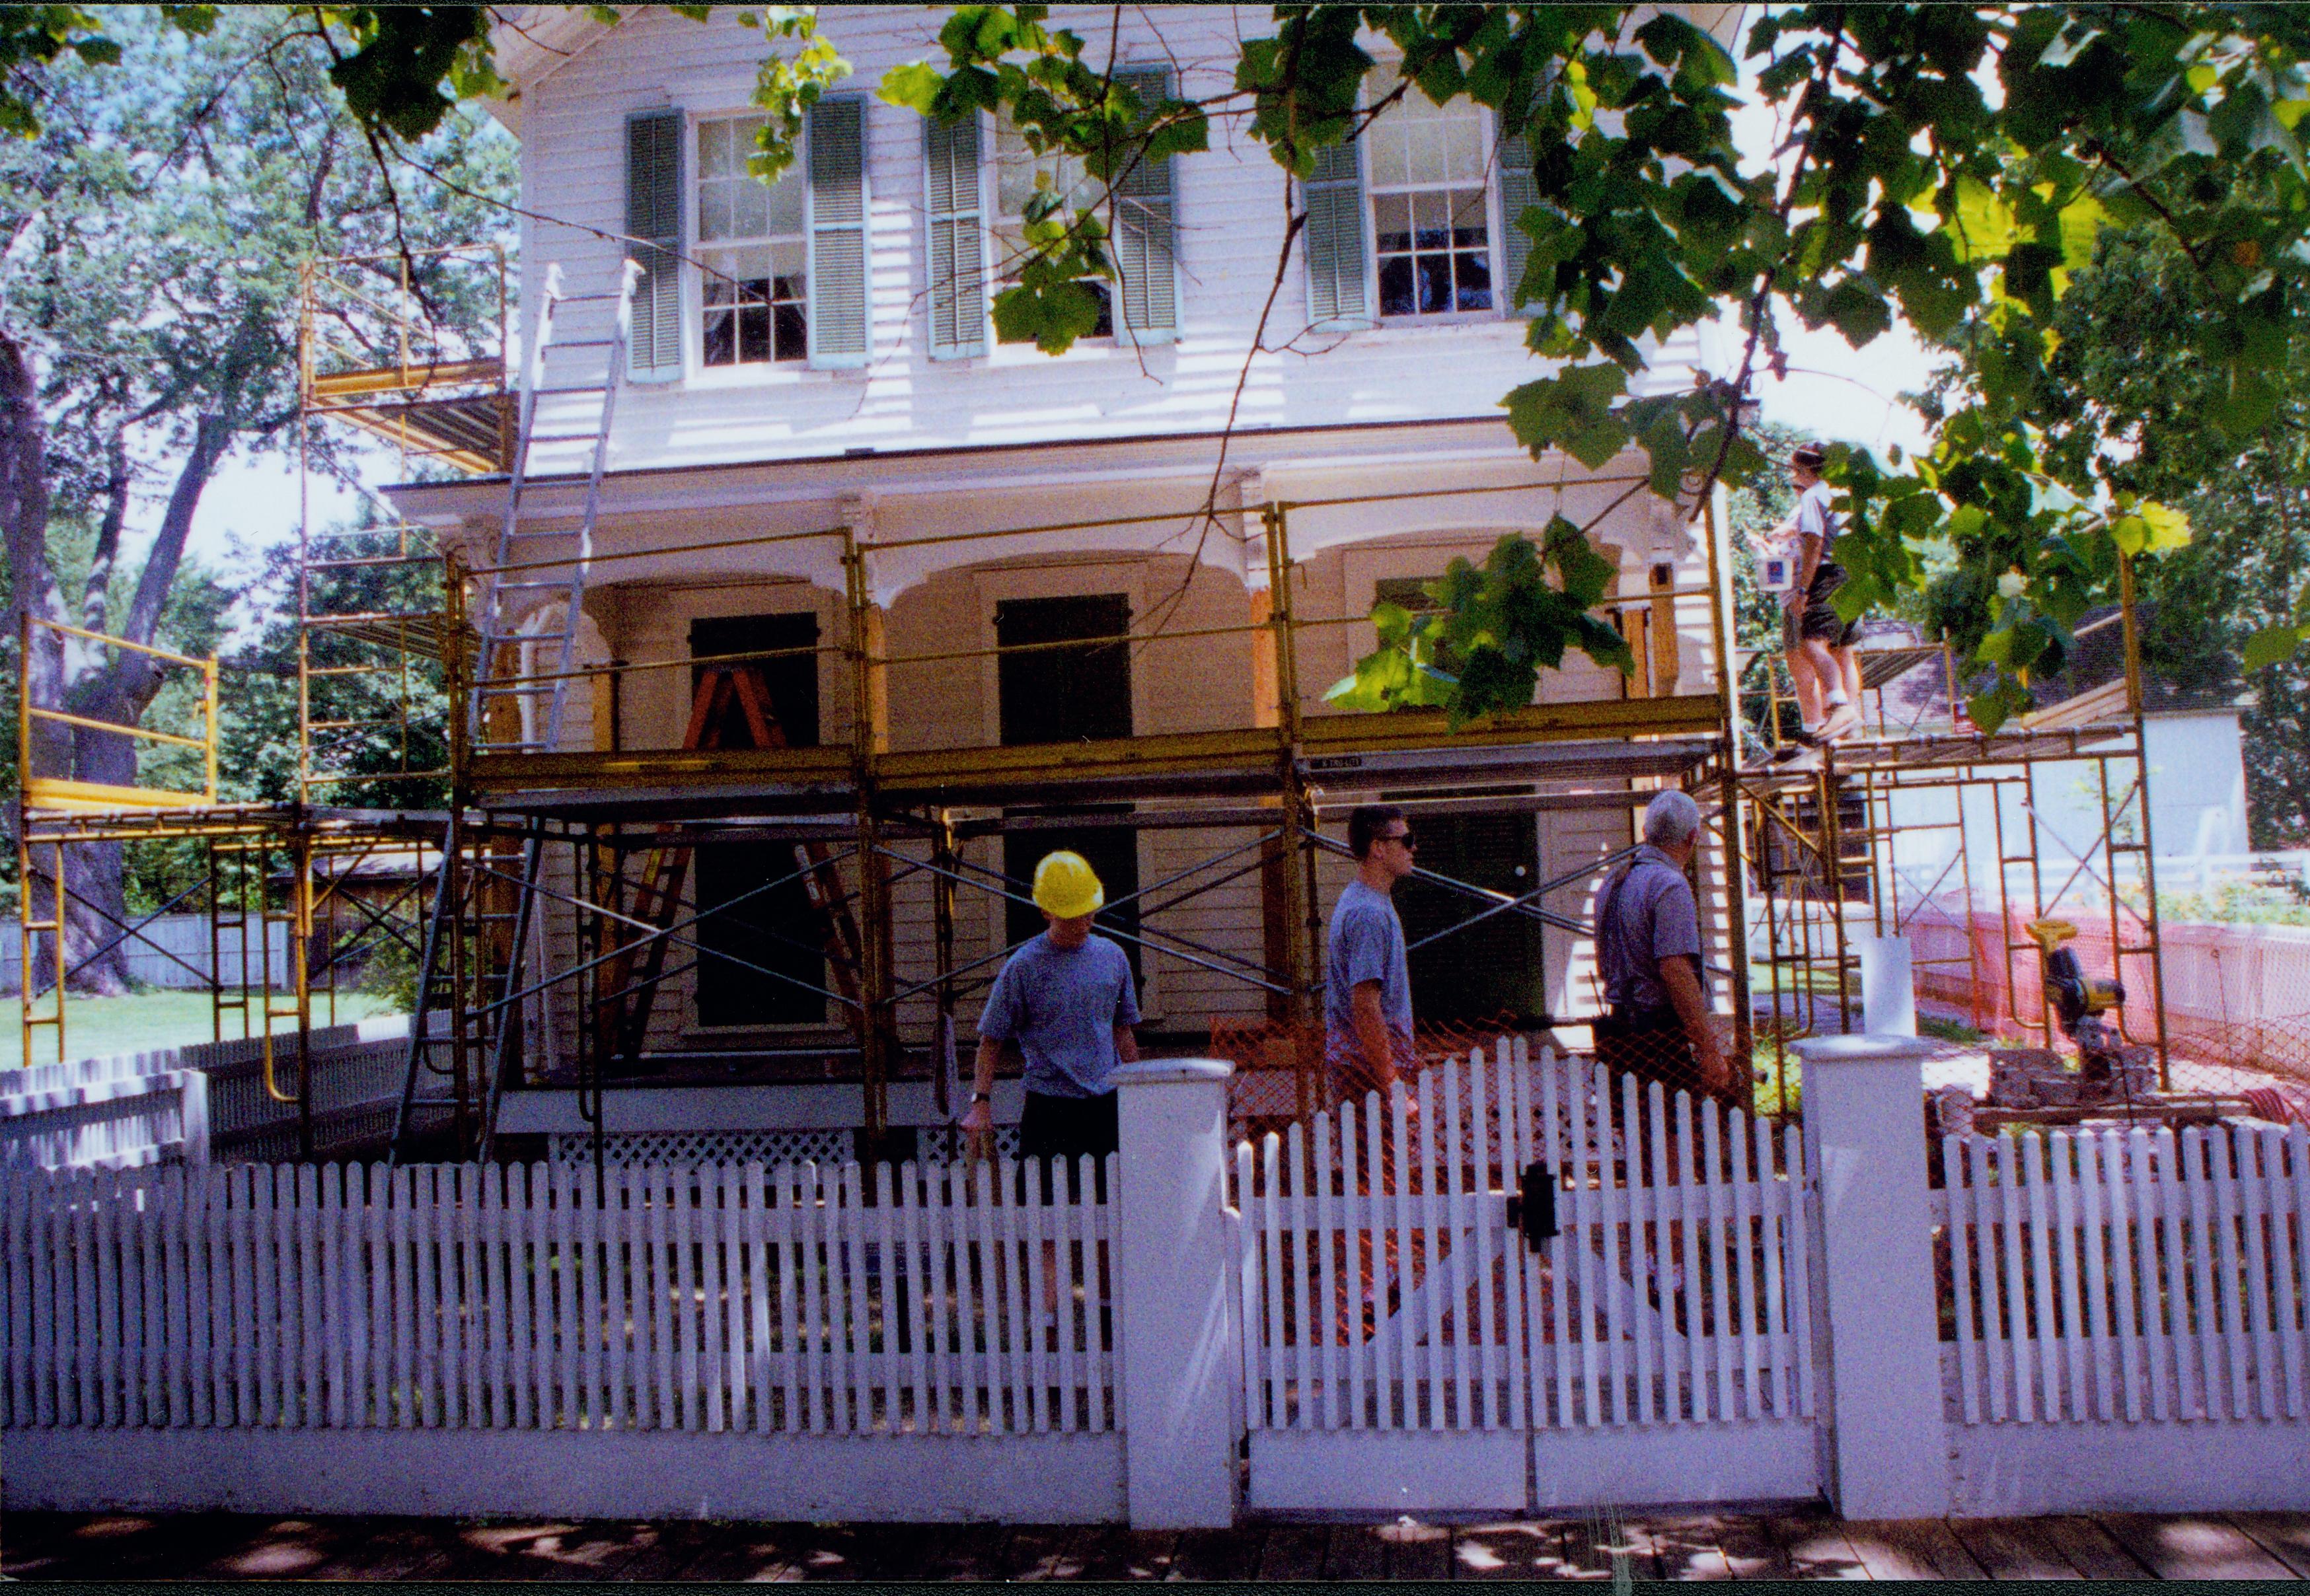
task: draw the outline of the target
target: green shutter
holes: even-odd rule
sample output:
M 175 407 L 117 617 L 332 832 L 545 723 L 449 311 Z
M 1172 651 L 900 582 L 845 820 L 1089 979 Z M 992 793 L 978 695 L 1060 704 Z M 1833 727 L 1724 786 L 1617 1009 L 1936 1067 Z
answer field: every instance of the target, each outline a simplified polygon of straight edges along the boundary
M 808 121 L 809 243 L 808 285 L 810 365 L 821 368 L 856 368 L 867 364 L 870 354 L 866 223 L 867 213 L 864 143 L 864 100 L 854 96 L 818 100 L 810 109 Z
M 680 298 L 682 227 L 682 148 L 684 117 L 678 108 L 636 114 L 627 121 L 628 174 L 625 229 L 628 257 L 639 261 L 644 268 L 635 296 L 629 348 L 629 371 L 637 377 L 679 377 L 682 367 Z
M 1527 314 L 1520 289 L 1532 248 L 1533 238 L 1519 224 L 1519 217 L 1538 201 L 1532 149 L 1526 134 L 1519 128 L 1500 138 L 1498 148 L 1498 178 L 1502 232 L 1501 271 L 1497 302 L 1505 314 Z M 1511 118 L 1503 112 L 1504 132 Z
M 983 356 L 986 351 L 979 123 L 977 113 L 948 124 L 928 119 L 925 125 L 925 206 L 927 233 L 929 352 L 934 360 Z
M 1116 263 L 1120 279 L 1118 338 L 1141 343 L 1169 342 L 1177 336 L 1174 208 L 1171 161 L 1168 156 L 1159 160 L 1136 160 L 1115 185 Z M 1170 98 L 1169 73 L 1163 67 L 1127 68 L 1116 74 L 1116 82 L 1130 87 L 1142 107 L 1151 107 Z
M 1307 275 L 1309 317 L 1314 327 L 1333 330 L 1370 325 L 1367 297 L 1364 204 L 1359 148 L 1353 143 L 1326 147 L 1318 152 L 1312 176 L 1305 183 L 1307 217 L 1303 240 Z

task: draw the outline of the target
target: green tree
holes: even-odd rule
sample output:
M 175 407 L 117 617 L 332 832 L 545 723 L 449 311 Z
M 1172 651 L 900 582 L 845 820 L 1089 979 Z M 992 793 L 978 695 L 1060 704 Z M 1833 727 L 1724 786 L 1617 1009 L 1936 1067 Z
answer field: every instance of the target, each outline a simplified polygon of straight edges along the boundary
M 133 70 L 83 52 L 60 55 L 33 74 L 39 131 L 0 146 L 0 508 L 13 610 L 150 645 L 157 639 L 179 585 L 186 539 L 218 467 L 230 456 L 296 444 L 300 265 L 318 256 L 374 253 L 386 276 L 407 261 L 433 313 L 470 331 L 497 312 L 444 280 L 425 248 L 491 236 L 514 187 L 510 143 L 471 112 L 445 117 L 421 155 L 456 186 L 395 184 L 331 82 L 338 55 L 295 12 L 230 7 L 193 32 L 163 13 L 115 13 L 103 19 Z M 143 656 L 40 631 L 23 670 L 35 702 L 112 724 L 135 724 L 171 690 L 169 672 Z M 139 779 L 138 748 L 117 734 L 41 722 L 31 742 L 36 772 L 122 786 Z M 118 847 L 76 848 L 66 946 L 74 953 L 104 941 L 128 903 Z M 132 499 L 141 492 L 163 496 L 166 511 L 133 579 L 121 567 Z M 70 581 L 60 568 L 53 528 L 93 526 L 86 566 Z M 301 442 L 323 469 L 342 468 L 343 438 L 317 429 Z M 109 991 L 126 976 L 118 959 L 98 959 L 82 972 L 85 984 Z
M 2072 473 L 2090 469 L 2123 490 L 2174 503 L 2190 515 L 2193 541 L 2142 570 L 2144 663 L 2156 678 L 2187 692 L 2228 697 L 2251 685 L 2255 696 L 2243 716 L 2251 820 L 2256 846 L 2296 846 L 2310 836 L 2310 668 L 2290 647 L 2304 577 L 2310 565 L 2310 342 L 2296 332 L 2263 376 L 2274 397 L 2258 429 L 2241 438 L 2206 424 L 2205 416 L 2226 402 L 2228 379 L 2199 349 L 2213 293 L 2201 267 L 2160 229 L 2143 227 L 2103 234 L 2089 266 L 2076 274 L 2052 325 L 2056 342 L 2027 399 L 2052 454 Z M 2013 359 L 1992 328 L 1959 340 L 1938 388 L 1963 390 L 1981 364 Z M 2298 324 L 2306 291 L 2298 264 L 2280 274 L 2288 326 Z M 1954 612 L 1969 602 L 1955 573 L 1934 585 L 1937 607 Z M 2255 646 L 2274 631 L 2290 646 Z

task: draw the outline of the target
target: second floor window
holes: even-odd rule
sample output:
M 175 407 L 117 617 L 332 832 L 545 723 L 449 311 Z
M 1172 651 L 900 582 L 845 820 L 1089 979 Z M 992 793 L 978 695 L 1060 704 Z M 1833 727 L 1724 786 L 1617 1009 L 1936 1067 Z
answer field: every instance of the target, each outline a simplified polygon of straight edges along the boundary
M 1038 193 L 1057 195 L 1071 217 L 1097 209 L 1103 197 L 1102 185 L 1086 176 L 1080 158 L 1058 152 L 1038 154 L 1006 115 L 994 118 L 995 212 L 991 230 L 996 279 L 1001 287 L 1015 283 L 1029 249 L 1025 233 L 1026 210 Z M 1113 335 L 1112 298 L 1107 282 L 1086 281 L 1085 284 L 1099 299 L 1100 310 L 1092 336 Z
M 697 206 L 703 364 L 709 368 L 805 360 L 808 354 L 808 247 L 805 216 L 805 184 L 799 161 L 772 185 L 764 185 L 747 169 L 763 117 L 742 116 L 701 121 L 698 126 Z
M 1415 88 L 1373 122 L 1366 135 L 1376 268 L 1377 311 L 1383 319 L 1489 311 L 1494 307 L 1484 111 L 1465 99 L 1438 108 Z M 1374 82 L 1376 95 L 1393 85 Z

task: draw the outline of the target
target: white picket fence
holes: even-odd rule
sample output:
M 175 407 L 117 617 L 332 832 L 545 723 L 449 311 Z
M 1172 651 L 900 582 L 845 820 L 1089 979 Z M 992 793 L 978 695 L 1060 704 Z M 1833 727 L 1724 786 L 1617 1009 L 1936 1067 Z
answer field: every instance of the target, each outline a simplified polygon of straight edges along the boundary
M 1268 1430 L 1460 1431 L 1736 1423 L 1810 1418 L 1816 1410 L 1802 1151 L 1799 1133 L 1624 1077 L 1515 1042 L 1422 1072 L 1412 1100 L 1368 1097 L 1237 1150 L 1235 1188 L 1242 1219 L 1241 1288 L 1250 1427 Z M 1559 1233 L 1535 1255 L 1507 1222 L 1507 1195 L 1535 1159 L 1553 1174 Z
M 1944 1139 L 1945 1189 L 1935 1197 L 1945 1248 L 1944 1312 L 1952 1319 L 1958 1383 L 1952 1417 L 1968 1425 L 2070 1421 L 2265 1421 L 2310 1417 L 2310 1362 L 2306 1362 L 2306 1305 L 2310 1305 L 2310 1129 L 2240 1123 L 2207 1128 L 2077 1131 Z
M 46 1168 L 125 1168 L 177 1158 L 199 1165 L 215 1158 L 293 1158 L 300 1146 L 300 1108 L 273 1097 L 265 1088 L 262 1038 L 234 1039 L 0 1071 L 0 1167 L 28 1165 Z M 393 1124 L 406 1063 L 406 1016 L 385 1016 L 341 1026 L 317 1028 L 311 1033 L 315 1142 L 321 1151 L 384 1138 Z M 276 1083 L 295 1087 L 297 1039 L 293 1032 L 274 1037 Z
M 568 1166 L 289 1166 L 7 1176 L 0 1314 L 7 1336 L 0 1427 L 677 1431 L 848 1436 L 1062 1435 L 1114 1430 L 1114 1221 L 1089 1158 L 1044 1190 L 1039 1164 L 698 1166 L 616 1169 L 597 1193 L 592 1171 Z

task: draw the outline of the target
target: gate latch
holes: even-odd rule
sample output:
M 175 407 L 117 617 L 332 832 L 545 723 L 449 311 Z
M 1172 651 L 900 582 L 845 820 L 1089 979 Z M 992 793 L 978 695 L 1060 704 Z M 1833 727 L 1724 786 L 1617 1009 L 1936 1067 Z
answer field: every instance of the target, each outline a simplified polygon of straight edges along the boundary
M 1557 1179 L 1552 1170 L 1543 1164 L 1533 1161 L 1520 1173 L 1519 1190 L 1506 1196 L 1507 1224 L 1521 1231 L 1529 1251 L 1539 1253 L 1542 1243 L 1559 1236 L 1556 1211 Z

